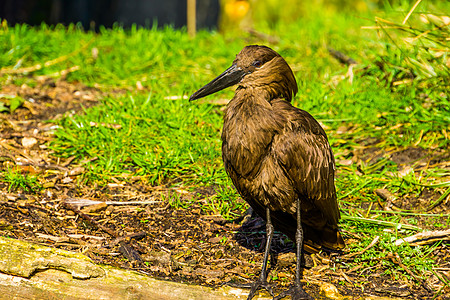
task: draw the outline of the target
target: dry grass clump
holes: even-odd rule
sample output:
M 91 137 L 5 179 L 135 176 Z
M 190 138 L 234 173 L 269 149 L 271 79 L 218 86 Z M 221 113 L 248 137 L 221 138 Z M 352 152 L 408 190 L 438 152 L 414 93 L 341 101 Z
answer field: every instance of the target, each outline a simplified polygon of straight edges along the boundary
M 383 63 L 378 66 L 384 71 L 389 70 L 395 75 L 390 78 L 391 84 L 395 86 L 414 83 L 419 83 L 419 87 L 438 87 L 443 91 L 448 90 L 450 81 L 450 15 L 427 13 L 416 12 L 422 0 L 418 0 L 411 8 L 402 21 L 392 21 L 377 17 L 375 18 L 376 26 L 364 27 L 367 29 L 376 29 L 383 35 L 388 38 L 386 45 L 386 56 L 383 57 Z

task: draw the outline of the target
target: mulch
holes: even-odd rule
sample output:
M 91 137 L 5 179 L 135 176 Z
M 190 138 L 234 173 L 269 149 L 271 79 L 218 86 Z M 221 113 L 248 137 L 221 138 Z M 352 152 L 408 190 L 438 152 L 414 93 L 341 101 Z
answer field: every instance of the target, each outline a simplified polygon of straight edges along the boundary
M 36 191 L 31 187 L 20 187 L 12 189 L 7 182 L 0 182 L 0 235 L 83 253 L 96 262 L 133 270 L 164 279 L 213 286 L 229 283 L 245 284 L 254 281 L 260 272 L 265 240 L 265 224 L 258 216 L 248 216 L 235 222 L 225 220 L 219 215 L 213 215 L 202 209 L 202 202 L 211 195 L 177 185 L 152 186 L 138 177 L 117 179 L 104 186 L 81 184 L 77 179 L 84 171 L 84 162 L 76 162 L 73 158 L 63 159 L 56 157 L 49 151 L 48 144 L 54 137 L 55 124 L 46 122 L 79 112 L 83 108 L 98 104 L 103 92 L 94 88 L 89 88 L 79 83 L 69 83 L 63 80 L 46 79 L 36 82 L 35 87 L 10 85 L 1 87 L 0 94 L 19 95 L 28 101 L 12 114 L 0 114 L 0 161 L 3 172 L 16 167 L 22 174 L 37 175 L 44 189 Z M 313 295 L 317 293 L 316 282 L 328 282 L 336 285 L 342 294 L 357 296 L 363 294 L 403 297 L 407 299 L 432 299 L 442 284 L 436 276 L 431 276 L 427 282 L 422 282 L 413 276 L 407 281 L 398 280 L 392 276 L 382 260 L 372 262 L 372 268 L 354 267 L 350 270 L 347 266 L 354 259 L 345 252 L 336 254 L 322 253 L 304 257 L 306 288 Z M 295 271 L 295 245 L 280 233 L 276 233 L 273 247 L 275 264 L 271 264 L 269 280 L 276 284 L 278 291 L 293 282 Z M 439 271 L 450 280 L 450 252 L 447 244 L 442 243 L 437 245 L 430 254 L 439 265 Z M 195 199 L 197 203 L 185 209 L 173 205 L 167 200 L 172 193 L 178 193 L 182 202 Z M 395 253 L 386 252 L 386 259 L 393 262 L 396 267 L 411 272 L 398 258 Z M 349 232 L 344 233 L 349 242 L 359 242 L 360 237 Z M 450 287 L 446 286 L 437 299 L 449 299 Z M 394 159 L 403 160 L 405 153 L 399 153 Z M 413 155 L 420 150 L 410 150 Z M 215 194 L 213 186 L 209 194 Z M 408 206 L 405 202 L 397 205 Z M 449 211 L 440 207 L 439 211 Z M 413 197 L 410 203 L 418 200 Z

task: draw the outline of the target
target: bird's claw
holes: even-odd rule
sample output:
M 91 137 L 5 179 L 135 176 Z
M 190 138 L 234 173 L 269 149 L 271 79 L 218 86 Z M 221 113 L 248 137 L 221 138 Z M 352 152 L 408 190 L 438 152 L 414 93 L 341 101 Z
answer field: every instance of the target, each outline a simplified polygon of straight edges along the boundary
M 294 284 L 289 289 L 284 291 L 280 294 L 272 299 L 277 300 L 278 300 L 290 295 L 292 300 L 314 300 L 313 296 L 312 298 L 308 293 L 306 293 L 300 285 Z
M 255 295 L 256 291 L 257 291 L 263 288 L 269 292 L 272 297 L 274 297 L 274 295 L 272 287 L 267 281 L 263 281 L 259 279 L 257 281 L 252 284 L 251 283 L 250 289 L 251 287 L 250 292 L 247 298 L 247 300 L 251 300 Z

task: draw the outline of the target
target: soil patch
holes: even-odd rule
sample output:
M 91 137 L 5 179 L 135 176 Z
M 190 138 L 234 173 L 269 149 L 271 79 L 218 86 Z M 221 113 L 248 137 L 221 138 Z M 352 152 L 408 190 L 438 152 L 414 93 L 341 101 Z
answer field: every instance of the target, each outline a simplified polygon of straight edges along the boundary
M 217 286 L 227 282 L 243 284 L 252 282 L 259 276 L 265 240 L 265 223 L 255 215 L 236 222 L 225 221 L 221 216 L 210 215 L 201 209 L 201 205 L 194 205 L 186 209 L 178 208 L 165 200 L 170 193 L 178 193 L 182 201 L 194 198 L 200 203 L 216 193 L 214 186 L 203 188 L 195 192 L 167 186 L 150 186 L 136 178 L 111 183 L 104 187 L 76 185 L 76 179 L 83 171 L 83 165 L 74 165 L 71 159 L 63 161 L 49 153 L 47 145 L 53 138 L 54 124 L 48 121 L 96 104 L 103 93 L 95 89 L 85 87 L 81 84 L 62 81 L 45 80 L 32 87 L 24 85 L 19 87 L 11 85 L 2 87 L 1 94 L 19 95 L 28 101 L 12 114 L 0 114 L 0 157 L 3 172 L 12 167 L 20 169 L 23 174 L 38 174 L 44 187 L 42 191 L 34 192 L 32 187 L 22 187 L 12 191 L 6 182 L 0 182 L 0 235 L 35 242 L 63 249 L 82 252 L 97 262 L 134 270 L 157 277 L 175 281 Z M 305 289 L 318 298 L 315 280 L 325 281 L 336 285 L 342 294 L 356 296 L 363 294 L 403 297 L 407 299 L 432 299 L 440 280 L 434 277 L 425 283 L 413 279 L 402 282 L 393 277 L 382 260 L 373 262 L 373 268 L 346 268 L 346 264 L 354 259 L 345 253 L 334 254 L 321 253 L 306 257 L 304 277 L 307 283 Z M 292 282 L 295 272 L 294 244 L 281 234 L 277 232 L 273 247 L 275 263 L 270 266 L 269 280 L 276 284 L 278 291 Z M 411 148 L 393 151 L 389 154 L 393 162 L 403 166 L 442 163 L 449 156 L 445 151 Z M 418 196 L 411 196 L 396 200 L 392 204 L 405 209 L 427 205 L 439 196 L 426 189 Z M 447 244 L 438 244 L 431 254 L 438 263 L 442 272 L 450 278 L 450 253 Z M 370 160 L 370 155 L 380 155 L 381 149 L 371 149 L 356 154 Z M 394 253 L 386 253 L 387 258 L 392 260 L 398 268 L 403 268 Z M 447 286 L 437 299 L 449 299 L 450 290 Z M 449 212 L 448 205 L 441 205 L 430 212 Z M 417 217 L 418 224 L 424 228 L 434 228 L 426 222 Z M 358 242 L 358 237 L 345 233 L 350 242 Z M 445 222 L 444 218 L 439 219 L 435 222 Z

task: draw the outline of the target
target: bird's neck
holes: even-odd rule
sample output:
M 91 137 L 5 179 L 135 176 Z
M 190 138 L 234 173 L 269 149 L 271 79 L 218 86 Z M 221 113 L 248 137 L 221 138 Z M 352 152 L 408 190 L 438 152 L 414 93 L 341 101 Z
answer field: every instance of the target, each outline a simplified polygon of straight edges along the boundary
M 263 139 L 262 145 L 266 143 L 265 139 L 269 136 L 280 130 L 284 125 L 285 121 L 285 117 L 272 106 L 270 96 L 264 89 L 254 88 L 248 88 L 242 89 L 238 88 L 234 97 L 228 104 L 224 118 L 224 129 L 222 138 L 229 139 L 234 139 L 238 136 L 237 142 L 242 143 L 253 143 L 257 140 Z M 258 132 L 262 133 L 258 136 Z
M 236 175 L 244 177 L 250 178 L 259 173 L 260 163 L 270 150 L 269 146 L 272 142 L 274 137 L 277 133 L 281 132 L 285 124 L 285 115 L 274 109 L 266 95 L 263 90 L 246 88 L 237 90 L 235 96 L 228 104 L 224 118 L 224 123 L 222 133 L 222 149 L 224 161 L 228 170 L 233 169 Z
M 236 91 L 235 95 L 229 103 L 227 107 L 227 113 L 229 112 L 233 114 L 247 114 L 254 115 L 255 112 L 262 110 L 272 110 L 270 102 L 270 93 L 265 89 L 257 87 L 249 87 L 243 88 L 239 87 Z

